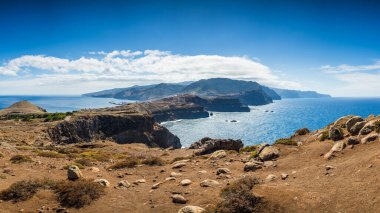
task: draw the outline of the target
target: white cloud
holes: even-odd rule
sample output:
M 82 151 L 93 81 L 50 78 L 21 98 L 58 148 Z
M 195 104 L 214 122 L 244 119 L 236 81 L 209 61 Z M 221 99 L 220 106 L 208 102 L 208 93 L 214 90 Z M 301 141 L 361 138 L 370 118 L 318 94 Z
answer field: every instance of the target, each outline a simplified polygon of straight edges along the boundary
M 88 56 L 83 56 L 77 59 L 70 59 L 41 55 L 26 55 L 10 60 L 0 67 L 0 75 L 13 75 L 12 79 L 0 80 L 0 88 L 3 94 L 7 93 L 6 87 L 9 91 L 19 91 L 23 89 L 16 86 L 30 84 L 29 88 L 37 92 L 43 90 L 37 88 L 44 88 L 43 93 L 48 88 L 55 92 L 59 90 L 63 93 L 67 93 L 74 89 L 74 93 L 81 93 L 116 87 L 125 87 L 137 84 L 147 84 L 163 82 L 171 83 L 174 82 L 197 80 L 204 78 L 222 77 L 245 80 L 252 80 L 270 86 L 289 88 L 299 88 L 300 84 L 290 81 L 284 81 L 268 67 L 253 59 L 247 57 L 211 55 L 186 55 L 172 54 L 171 52 L 155 50 L 136 51 L 124 50 L 117 50 L 110 52 L 90 52 Z M 25 78 L 28 73 L 29 78 Z M 24 93 L 29 92 L 26 89 Z
M 334 66 L 326 65 L 319 68 L 326 73 L 331 75 L 342 84 L 335 87 L 332 92 L 340 96 L 357 97 L 376 97 L 380 96 L 380 83 L 380 61 L 376 61 L 372 64 L 368 65 L 360 65 L 356 66 L 344 64 L 338 66 Z

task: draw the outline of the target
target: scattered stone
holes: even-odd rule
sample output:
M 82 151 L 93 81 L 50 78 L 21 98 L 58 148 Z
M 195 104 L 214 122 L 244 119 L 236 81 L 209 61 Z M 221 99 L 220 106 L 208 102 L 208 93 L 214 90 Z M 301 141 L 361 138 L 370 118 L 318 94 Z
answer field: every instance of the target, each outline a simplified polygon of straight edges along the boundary
M 182 196 L 183 195 L 176 194 L 174 195 L 172 195 L 172 199 L 173 203 L 184 204 L 188 203 L 187 202 L 187 199 Z
M 262 163 L 260 162 L 249 162 L 245 163 L 244 167 L 244 171 L 247 172 L 251 171 L 255 171 L 262 168 Z
M 206 174 L 207 172 L 208 171 L 202 170 L 197 172 L 200 174 Z
M 338 142 L 336 142 L 332 148 L 331 151 L 336 152 L 340 152 L 345 148 L 346 144 L 342 141 Z
M 217 175 L 224 174 L 228 174 L 232 172 L 227 168 L 218 168 L 216 173 Z
M 121 180 L 123 181 L 119 181 L 118 184 L 118 188 L 124 188 L 125 189 L 130 187 L 130 183 L 126 180 Z
M 333 126 L 331 128 L 330 126 L 329 133 L 329 138 L 334 141 L 337 141 L 343 139 L 344 137 L 341 129 L 337 127 Z
M 172 167 L 172 169 L 178 169 L 183 167 L 186 166 L 186 163 L 175 163 Z
M 193 183 L 192 182 L 192 181 L 188 179 L 185 179 L 183 180 L 179 183 L 183 186 L 187 186 Z
M 214 186 L 219 185 L 219 182 L 215 181 L 216 180 L 207 179 L 203 181 L 200 183 L 201 188 L 202 187 L 210 187 Z
M 146 180 L 144 179 L 141 179 L 134 181 L 133 184 L 137 185 L 141 183 L 146 183 Z
M 370 142 L 376 141 L 378 139 L 378 135 L 376 134 L 373 134 L 369 135 L 365 137 L 362 139 L 361 138 L 361 143 L 364 144 Z
M 326 171 L 328 171 L 335 168 L 336 167 L 334 167 L 330 165 L 326 165 L 325 167 Z
M 266 146 L 260 151 L 258 156 L 262 161 L 266 161 L 274 159 L 278 157 L 279 157 L 280 153 L 279 149 L 277 147 L 273 146 Z
M 171 172 L 170 177 L 179 177 L 183 175 L 181 173 Z
M 357 137 L 351 136 L 353 137 L 349 137 L 347 141 L 347 145 L 355 145 L 360 143 L 359 139 Z
M 206 211 L 206 210 L 202 208 L 197 206 L 193 206 L 189 205 L 190 206 L 186 206 L 182 208 L 177 212 L 180 213 L 205 213 Z
M 78 167 L 79 166 L 72 165 L 70 166 L 69 167 L 67 171 L 67 175 L 69 180 L 76 180 L 83 177 L 83 175 Z
M 282 181 L 283 180 L 287 179 L 289 175 L 285 173 L 282 173 L 281 176 Z
M 213 159 L 214 160 L 223 158 L 227 156 L 227 153 L 223 150 L 217 150 L 219 151 L 215 151 L 209 158 L 209 159 Z
M 172 181 L 177 179 L 174 177 L 169 177 L 164 180 L 166 181 Z
M 101 185 L 106 187 L 110 186 L 110 182 L 108 180 L 104 179 L 95 179 L 94 182 L 99 183 Z
M 265 178 L 265 182 L 269 182 L 274 181 L 277 177 L 275 175 L 271 174 L 269 175 Z
M 371 164 L 367 167 L 370 168 L 374 167 L 373 166 L 373 164 Z
M 272 161 L 265 161 L 263 164 L 264 167 L 271 167 L 271 166 L 275 167 L 276 166 L 274 162 Z
M 159 182 L 155 184 L 150 188 L 154 189 L 157 189 L 162 183 L 163 185 L 163 182 Z

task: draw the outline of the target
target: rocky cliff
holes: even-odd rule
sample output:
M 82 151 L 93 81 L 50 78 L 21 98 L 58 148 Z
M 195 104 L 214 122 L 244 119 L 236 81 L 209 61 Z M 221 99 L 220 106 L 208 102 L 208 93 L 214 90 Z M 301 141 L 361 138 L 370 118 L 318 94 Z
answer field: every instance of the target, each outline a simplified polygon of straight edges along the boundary
M 151 147 L 157 147 L 166 148 L 171 147 L 180 149 L 181 145 L 179 138 L 168 131 L 166 128 L 161 126 L 155 122 L 154 118 L 147 114 L 132 113 L 124 111 L 122 106 L 117 108 L 113 108 L 105 109 L 101 111 L 81 112 L 64 121 L 63 121 L 48 129 L 48 133 L 54 143 L 61 144 L 66 144 L 86 142 L 90 142 L 96 140 L 112 139 L 116 142 L 121 144 L 138 143 L 143 143 Z M 133 105 L 124 107 L 130 109 Z

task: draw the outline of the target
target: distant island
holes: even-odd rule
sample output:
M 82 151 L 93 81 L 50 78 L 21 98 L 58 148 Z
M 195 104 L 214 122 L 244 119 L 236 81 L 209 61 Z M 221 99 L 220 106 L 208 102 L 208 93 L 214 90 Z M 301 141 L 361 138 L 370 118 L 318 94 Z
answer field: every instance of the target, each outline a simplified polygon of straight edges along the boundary
M 173 96 L 186 94 L 195 95 L 202 97 L 217 97 L 239 99 L 242 104 L 255 106 L 273 103 L 273 100 L 279 100 L 289 98 L 327 98 L 332 96 L 325 94 L 321 94 L 314 91 L 304 91 L 283 89 L 266 87 L 256 82 L 252 81 L 235 80 L 226 78 L 210 78 L 193 82 L 171 83 L 163 83 L 150 85 L 138 86 L 138 85 L 126 88 L 118 88 L 100 91 L 98 92 L 84 94 L 84 96 L 103 98 L 107 98 L 124 99 L 140 101 L 155 100 Z

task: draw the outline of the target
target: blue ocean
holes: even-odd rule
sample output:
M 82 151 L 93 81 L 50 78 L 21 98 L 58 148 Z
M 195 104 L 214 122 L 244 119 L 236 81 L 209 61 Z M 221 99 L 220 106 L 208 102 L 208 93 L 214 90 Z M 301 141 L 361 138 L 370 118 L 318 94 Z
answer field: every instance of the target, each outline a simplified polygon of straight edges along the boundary
M 247 145 L 251 145 L 263 142 L 273 143 L 278 138 L 288 137 L 300 128 L 306 127 L 311 130 L 315 130 L 323 127 L 334 121 L 340 117 L 350 114 L 359 115 L 365 117 L 371 114 L 380 115 L 380 98 L 324 98 L 322 99 L 284 99 L 268 105 L 251 107 L 251 112 L 243 112 L 225 113 L 213 112 L 214 115 L 208 118 L 189 120 L 181 120 L 163 123 L 168 129 L 179 137 L 184 147 L 188 146 L 192 143 L 204 137 L 241 139 Z M 71 111 L 86 108 L 93 108 L 113 106 L 112 102 L 120 102 L 122 101 L 110 98 L 95 98 L 79 96 L 0 96 L 0 109 L 8 106 L 15 102 L 22 100 L 27 100 L 46 109 L 50 112 L 60 112 Z M 229 122 L 235 120 L 238 122 Z

